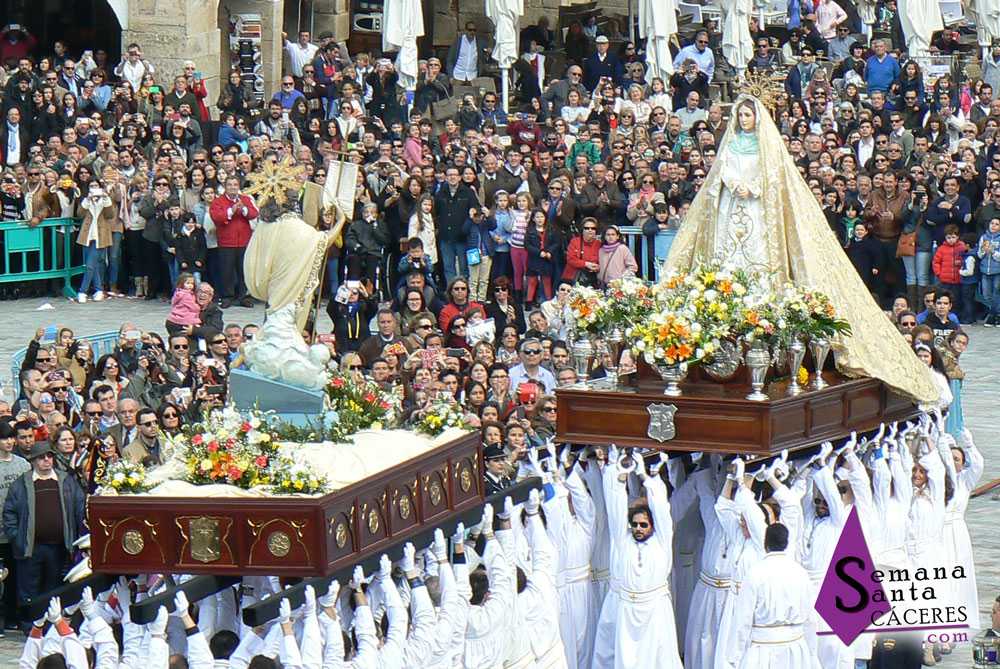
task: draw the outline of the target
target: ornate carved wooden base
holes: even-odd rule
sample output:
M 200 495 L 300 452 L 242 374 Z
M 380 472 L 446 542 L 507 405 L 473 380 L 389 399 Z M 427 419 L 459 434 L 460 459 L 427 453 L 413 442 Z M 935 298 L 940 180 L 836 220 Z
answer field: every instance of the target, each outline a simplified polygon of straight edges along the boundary
M 92 542 L 92 564 L 94 572 L 121 573 L 191 573 L 243 575 L 324 576 L 381 550 L 382 546 L 416 535 L 425 524 L 440 524 L 453 515 L 482 504 L 484 496 L 481 442 L 478 433 L 470 433 L 425 455 L 336 492 L 317 498 L 236 499 L 232 498 L 175 498 L 134 495 L 89 498 L 88 510 Z
M 834 372 L 824 372 L 823 377 L 830 386 L 820 390 L 807 389 L 797 396 L 787 396 L 788 380 L 767 384 L 765 391 L 771 399 L 761 402 L 746 400 L 750 387 L 742 383 L 726 384 L 707 382 L 681 383 L 682 396 L 664 397 L 662 384 L 642 378 L 637 386 L 614 390 L 598 381 L 595 387 L 583 389 L 577 386 L 557 390 L 558 410 L 557 440 L 576 443 L 609 444 L 677 451 L 707 451 L 766 456 L 848 436 L 854 430 L 861 432 L 877 428 L 880 422 L 907 419 L 918 412 L 912 402 L 892 392 L 880 381 L 873 379 L 847 379 Z

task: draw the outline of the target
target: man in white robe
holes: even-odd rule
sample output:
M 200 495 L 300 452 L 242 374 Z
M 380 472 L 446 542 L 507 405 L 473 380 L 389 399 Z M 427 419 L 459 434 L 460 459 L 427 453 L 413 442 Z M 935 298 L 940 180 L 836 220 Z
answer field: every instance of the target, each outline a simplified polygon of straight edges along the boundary
M 556 585 L 559 596 L 559 627 L 565 650 L 567 666 L 577 669 L 589 669 L 599 606 L 595 606 L 590 557 L 592 552 L 595 515 L 594 503 L 581 478 L 582 465 L 578 463 L 573 465 L 564 480 L 558 476 L 554 483 L 557 494 L 543 504 L 549 531 L 559 555 L 559 567 L 556 577 Z
M 938 0 L 898 0 L 898 14 L 906 42 L 906 48 L 910 56 L 925 55 L 929 52 L 930 43 L 933 33 L 944 29 L 940 6 Z
M 634 669 L 640 667 L 663 669 L 683 669 L 678 650 L 669 582 L 673 558 L 672 547 L 672 522 L 665 484 L 658 476 L 648 476 L 643 463 L 631 464 L 645 489 L 647 504 L 629 507 L 625 483 L 629 472 L 620 465 L 618 448 L 611 447 L 603 474 L 611 547 L 611 589 L 605 601 L 598 624 L 592 667 L 596 669 Z
M 493 532 L 494 513 L 491 505 L 487 503 L 484 507 L 481 526 L 486 542 L 483 558 L 487 570 L 488 588 L 485 592 L 477 590 L 474 595 L 474 601 L 470 601 L 465 632 L 465 646 L 461 666 L 465 669 L 503 669 L 509 635 L 516 633 L 511 628 L 511 621 L 514 609 L 515 579 L 513 570 Z M 459 583 L 460 590 L 472 595 L 472 590 L 468 583 Z
M 753 0 L 723 0 L 723 25 L 722 48 L 723 54 L 727 61 L 736 71 L 737 79 L 742 79 L 748 64 L 753 56 L 754 42 L 749 29 L 749 20 L 753 11 Z
M 774 669 L 778 667 L 793 667 L 797 669 L 820 669 L 818 659 L 807 643 L 805 637 L 805 625 L 813 608 L 811 581 L 807 573 L 787 552 L 789 533 L 783 524 L 775 523 L 767 527 L 764 538 L 766 556 L 751 567 L 744 580 L 734 610 L 734 635 L 739 652 L 738 669 Z
M 720 522 L 715 509 L 721 485 L 716 481 L 719 459 L 713 455 L 702 461 L 703 468 L 696 471 L 691 475 L 698 495 L 698 505 L 705 531 L 705 538 L 701 554 L 700 572 L 692 595 L 686 631 L 685 646 L 685 666 L 689 669 L 713 669 L 718 630 L 723 611 L 730 596 L 736 552 Z

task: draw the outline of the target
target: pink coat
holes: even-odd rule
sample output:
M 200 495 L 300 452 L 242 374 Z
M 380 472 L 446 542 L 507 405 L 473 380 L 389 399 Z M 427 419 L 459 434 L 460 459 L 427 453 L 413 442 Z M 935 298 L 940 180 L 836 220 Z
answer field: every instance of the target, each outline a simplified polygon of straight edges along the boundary
M 196 326 L 201 324 L 200 313 L 200 309 L 195 298 L 193 291 L 182 288 L 177 288 L 173 294 L 171 304 L 171 310 L 167 318 L 168 321 L 180 325 L 189 325 Z

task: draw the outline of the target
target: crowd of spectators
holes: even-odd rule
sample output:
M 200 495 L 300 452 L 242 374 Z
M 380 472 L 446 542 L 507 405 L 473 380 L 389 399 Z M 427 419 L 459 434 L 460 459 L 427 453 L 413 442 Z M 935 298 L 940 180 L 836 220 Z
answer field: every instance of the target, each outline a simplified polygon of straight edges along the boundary
M 242 258 L 260 213 L 244 190 L 249 175 L 264 163 L 289 157 L 306 168 L 306 178 L 323 186 L 334 158 L 359 164 L 355 207 L 328 257 L 324 300 L 333 332 L 317 334 L 314 322 L 303 335 L 331 346 L 341 369 L 399 392 L 407 417 L 441 398 L 459 404 L 483 431 L 490 492 L 505 487 L 528 446 L 555 434 L 555 388 L 578 381 L 567 338 L 572 325 L 567 299 L 574 284 L 600 287 L 623 275 L 655 276 L 656 236 L 676 229 L 712 166 L 730 119 L 716 87 L 725 70 L 716 27 L 710 22 L 677 52 L 672 77 L 646 79 L 641 45 L 624 40 L 616 49 L 590 22 L 568 28 L 565 71 L 545 72 L 541 55 L 554 38 L 546 20 L 526 29 L 512 108 L 505 111 L 496 92 L 452 97 L 457 85 L 476 79 L 485 56 L 471 24 L 446 57 L 423 59 L 411 107 L 390 60 L 348 50 L 325 33 L 313 44 L 307 31 L 285 45 L 292 65 L 267 103 L 256 105 L 235 70 L 215 95 L 191 61 L 179 72 L 162 72 L 133 42 L 116 64 L 103 52 L 84 51 L 77 61 L 62 43 L 2 52 L 1 219 L 33 226 L 48 218 L 77 218 L 71 233 L 86 266 L 76 300 L 137 299 L 172 301 L 162 335 L 123 323 L 115 352 L 95 358 L 90 344 L 66 327 L 50 342 L 41 331 L 28 345 L 15 404 L 0 406 L 0 499 L 6 496 L 1 554 L 15 573 L 6 600 L 7 623 L 16 622 L 13 599 L 33 596 L 59 582 L 81 530 L 83 494 L 93 489 L 94 463 L 106 456 L 157 464 L 160 439 L 225 400 L 227 373 L 257 328 L 227 309 L 253 305 L 242 279 Z M 879 2 L 879 37 L 869 41 L 849 18 L 820 26 L 804 0 L 800 26 L 765 31 L 751 19 L 756 49 L 749 71 L 776 75 L 785 82 L 773 112 L 789 149 L 843 247 L 878 302 L 955 395 L 949 420 L 960 421 L 961 354 L 968 342 L 965 325 L 1000 325 L 1000 95 L 1000 44 L 985 55 L 979 78 L 926 77 L 919 60 L 908 57 L 897 34 L 894 0 Z M 2 284 L 2 297 L 13 298 L 47 290 L 43 282 Z M 957 52 L 960 43 L 950 33 L 933 41 L 940 53 Z M 615 362 L 598 358 L 591 379 Z M 59 490 L 63 503 L 40 498 Z

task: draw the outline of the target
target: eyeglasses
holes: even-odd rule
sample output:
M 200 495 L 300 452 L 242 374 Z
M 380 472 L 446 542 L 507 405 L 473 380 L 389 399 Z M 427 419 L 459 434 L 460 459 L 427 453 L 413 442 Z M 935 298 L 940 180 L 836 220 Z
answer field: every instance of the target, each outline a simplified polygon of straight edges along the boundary
M 165 413 L 163 414 L 163 418 L 164 420 L 169 419 L 174 419 L 178 418 L 178 414 L 174 412 L 168 412 L 170 413 Z
M 505 287 L 499 286 L 494 288 L 494 292 L 509 292 L 509 289 Z
M 349 365 L 348 369 L 352 371 L 360 370 L 364 369 L 362 365 Z
M 583 229 L 585 231 L 596 231 L 597 228 L 593 226 L 584 226 Z
M 633 521 L 629 523 L 630 527 L 638 529 L 647 529 L 651 527 L 650 523 L 646 521 Z
M 89 411 L 85 412 L 87 416 L 95 417 L 101 415 L 101 411 Z
M 432 326 L 428 324 L 419 324 L 415 326 L 416 331 L 417 330 L 428 330 L 432 329 Z
M 150 421 L 147 421 L 139 422 L 139 425 L 143 427 L 151 427 L 156 426 L 158 425 L 158 421 L 154 420 Z
M 523 352 L 526 355 L 539 355 L 542 353 L 541 349 L 524 349 Z
M 173 345 L 170 347 L 174 350 L 188 350 L 189 346 L 185 344 L 181 344 L 179 345 Z
M 696 40 L 696 43 L 699 44 L 708 44 L 708 40 Z
M 453 323 L 452 325 L 452 329 L 466 328 L 466 323 L 462 322 L 460 323 Z
M 49 362 L 51 361 L 51 357 L 47 356 L 43 357 L 36 357 L 36 362 Z
M 285 86 L 289 87 L 294 85 L 294 82 L 282 82 L 282 86 L 285 87 Z
M 468 291 L 468 287 L 462 286 L 457 285 L 452 287 L 452 292 L 459 291 Z
M 557 407 L 553 406 L 546 406 L 541 409 L 541 411 L 547 413 L 551 412 L 555 412 L 557 411 Z

